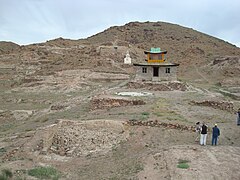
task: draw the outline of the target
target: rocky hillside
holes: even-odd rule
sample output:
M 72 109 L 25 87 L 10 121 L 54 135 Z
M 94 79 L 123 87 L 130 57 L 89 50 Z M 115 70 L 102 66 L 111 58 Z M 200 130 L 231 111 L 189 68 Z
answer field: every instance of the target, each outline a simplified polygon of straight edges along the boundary
M 180 63 L 184 63 L 184 59 L 190 58 L 194 61 L 193 57 L 210 57 L 214 55 L 222 56 L 227 55 L 240 55 L 240 49 L 233 45 L 220 39 L 202 33 L 192 29 L 173 24 L 162 22 L 147 22 L 143 23 L 137 22 L 132 22 L 123 26 L 119 26 L 111 27 L 108 29 L 91 37 L 87 38 L 89 42 L 98 44 L 105 43 L 116 45 L 125 45 L 134 46 L 143 49 L 148 49 L 152 47 L 160 47 L 168 51 L 168 55 L 169 59 L 176 61 Z M 201 61 L 195 63 L 204 63 L 204 59 L 201 59 Z
M 15 51 L 19 50 L 20 46 L 12 42 L 0 41 L 0 54 L 11 53 Z
M 124 45 L 128 44 L 131 48 L 133 46 L 142 49 L 149 49 L 152 47 L 160 47 L 163 49 L 168 51 L 167 57 L 169 61 L 173 61 L 181 64 L 180 69 L 180 75 L 183 76 L 187 75 L 186 78 L 190 77 L 197 78 L 200 76 L 198 72 L 196 74 L 196 67 L 202 67 L 202 70 L 198 69 L 201 72 L 206 73 L 211 76 L 205 78 L 213 79 L 220 76 L 219 81 L 224 77 L 225 78 L 236 76 L 240 66 L 239 61 L 240 49 L 233 45 L 220 39 L 202 33 L 192 29 L 173 24 L 162 22 L 148 22 L 144 23 L 136 22 L 132 22 L 122 26 L 116 27 L 112 27 L 100 33 L 88 38 L 88 41 L 92 43 L 109 43 L 115 45 Z M 231 64 L 230 70 L 228 65 L 226 67 L 216 63 L 218 59 L 225 59 L 226 64 Z M 216 69 L 218 72 L 216 77 L 215 73 Z M 231 76 L 229 73 L 232 69 Z M 215 68 L 211 67 L 215 65 Z M 220 69 L 218 65 L 220 65 Z
M 60 38 L 42 43 L 19 47 L 19 46 L 13 43 L 0 42 L 0 54 L 2 54 L 0 61 L 14 64 L 21 67 L 21 72 L 27 70 L 31 64 L 30 69 L 35 69 L 30 73 L 37 74 L 53 74 L 57 71 L 63 70 L 88 68 L 100 71 L 120 71 L 129 73 L 127 69 L 122 68 L 122 63 L 127 50 L 130 52 L 133 62 L 143 61 L 145 57 L 143 51 L 156 46 L 168 51 L 167 58 L 170 61 L 180 63 L 179 72 L 179 78 L 183 80 L 192 81 L 215 84 L 226 85 L 239 85 L 240 55 L 240 48 L 237 47 L 227 42 L 191 29 L 177 25 L 163 22 L 147 22 L 143 23 L 137 22 L 132 22 L 122 26 L 115 26 L 86 39 L 74 40 Z

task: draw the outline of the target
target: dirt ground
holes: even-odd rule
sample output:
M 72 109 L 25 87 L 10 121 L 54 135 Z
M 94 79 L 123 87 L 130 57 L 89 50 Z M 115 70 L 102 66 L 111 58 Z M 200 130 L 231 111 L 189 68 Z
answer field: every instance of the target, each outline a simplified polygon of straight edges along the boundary
M 240 180 L 240 173 L 239 169 L 240 163 L 240 127 L 236 125 L 236 116 L 234 112 L 240 105 L 239 101 L 217 91 L 215 87 L 209 85 L 183 82 L 178 82 L 186 85 L 186 90 L 175 90 L 169 91 L 151 90 L 146 87 L 140 88 L 129 87 L 128 84 L 130 80 L 126 74 L 97 73 L 86 70 L 78 70 L 74 71 L 63 71 L 52 76 L 38 77 L 42 81 L 27 82 L 17 87 L 10 87 L 7 82 L 1 84 L 0 109 L 0 169 L 10 169 L 13 173 L 15 179 L 36 179 L 23 172 L 38 166 L 51 166 L 57 169 L 61 175 L 60 179 L 122 179 L 138 180 L 147 179 L 153 180 L 158 179 L 232 179 Z M 209 131 L 206 146 L 201 146 L 195 141 L 196 133 L 189 129 L 184 130 L 174 127 L 178 125 L 189 127 L 194 126 L 198 121 L 207 123 Z M 211 146 L 211 129 L 216 122 L 221 131 L 218 146 Z M 155 122 L 171 124 L 171 126 L 129 125 L 128 121 Z M 132 92 L 146 94 L 146 96 L 121 96 L 119 92 Z M 190 166 L 186 169 L 177 167 L 180 161 L 185 161 Z M 233 111 L 219 106 L 225 102 L 232 104 Z M 100 99 L 99 103 L 104 102 L 104 106 L 92 105 L 93 99 Z M 200 102 L 208 101 L 217 102 L 216 106 L 207 103 L 203 105 L 191 102 Z M 133 102 L 144 102 L 139 104 Z

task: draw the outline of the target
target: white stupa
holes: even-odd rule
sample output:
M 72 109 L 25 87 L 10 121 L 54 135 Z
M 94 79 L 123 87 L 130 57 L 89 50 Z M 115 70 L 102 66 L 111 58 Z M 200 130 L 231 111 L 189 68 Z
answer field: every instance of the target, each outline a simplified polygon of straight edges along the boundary
M 129 52 L 130 51 L 127 51 L 126 56 L 124 59 L 124 64 L 131 64 L 131 58 Z

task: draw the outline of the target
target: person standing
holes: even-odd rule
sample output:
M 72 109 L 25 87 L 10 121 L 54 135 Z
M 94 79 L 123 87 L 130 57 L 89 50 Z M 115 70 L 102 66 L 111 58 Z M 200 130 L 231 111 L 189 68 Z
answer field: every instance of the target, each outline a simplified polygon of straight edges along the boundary
M 207 133 L 207 126 L 203 121 L 203 124 L 201 128 L 200 144 L 201 145 L 206 145 Z
M 217 128 L 217 124 L 215 124 L 215 125 L 212 129 L 212 145 L 217 145 L 217 141 L 219 136 L 220 136 L 220 131 L 218 127 Z
M 200 122 L 197 122 L 195 126 L 196 135 L 195 142 L 198 142 L 199 140 L 200 133 L 201 131 L 201 127 Z
M 237 112 L 237 125 L 240 126 L 240 107 Z

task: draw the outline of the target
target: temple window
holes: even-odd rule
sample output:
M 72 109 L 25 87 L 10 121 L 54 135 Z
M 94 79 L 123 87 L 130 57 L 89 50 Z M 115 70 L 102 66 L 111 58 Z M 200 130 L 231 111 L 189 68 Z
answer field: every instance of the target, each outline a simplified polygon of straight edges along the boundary
M 147 68 L 145 67 L 142 68 L 142 73 L 147 73 Z
M 166 73 L 170 73 L 170 68 L 166 68 Z

